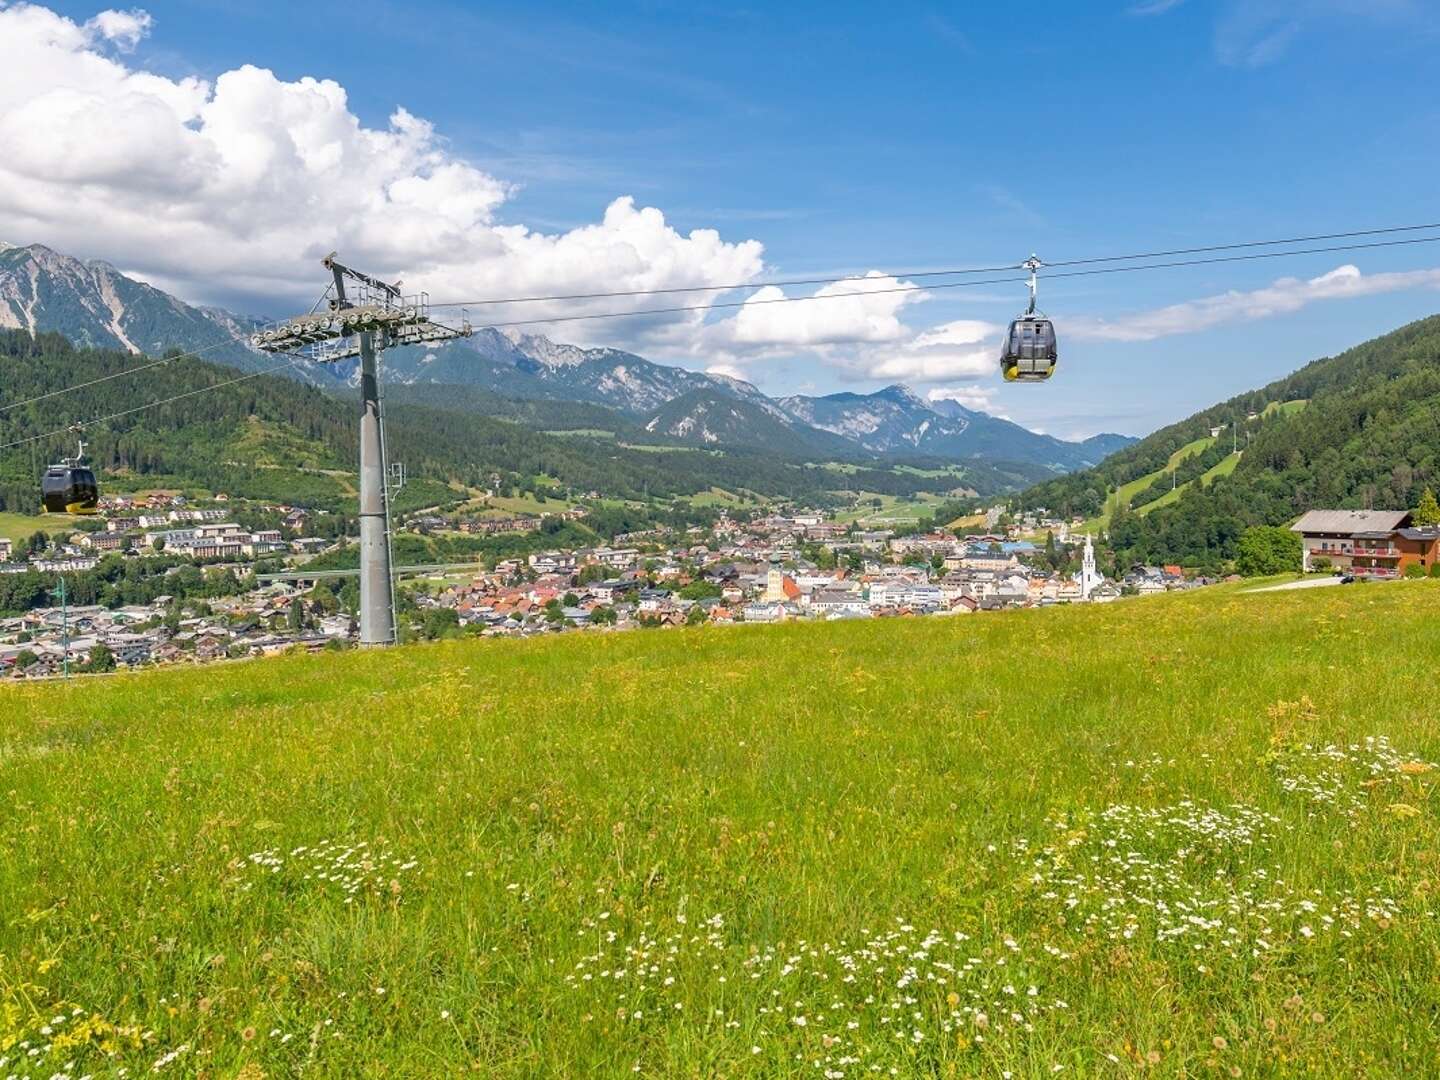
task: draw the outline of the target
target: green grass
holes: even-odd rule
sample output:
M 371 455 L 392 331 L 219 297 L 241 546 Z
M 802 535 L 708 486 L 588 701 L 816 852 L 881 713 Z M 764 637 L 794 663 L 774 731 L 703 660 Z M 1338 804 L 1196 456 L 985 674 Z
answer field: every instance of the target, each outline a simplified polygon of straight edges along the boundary
M 1173 471 L 1178 465 L 1189 457 L 1204 452 L 1216 441 L 1214 437 L 1205 436 L 1184 445 L 1171 455 L 1164 471 Z
M 1269 417 L 1277 413 L 1287 416 L 1297 413 L 1309 405 L 1309 399 L 1296 399 L 1284 402 L 1270 402 L 1262 412 L 1262 416 Z
M 1157 480 L 1175 470 L 1186 458 L 1204 451 L 1216 440 L 1212 437 L 1205 436 L 1184 445 L 1171 454 L 1164 467 L 1142 476 L 1123 485 L 1108 498 L 1104 512 L 1088 520 L 1079 528 L 1078 532 L 1094 534 L 1104 530 L 1108 525 L 1113 509 L 1117 506 L 1129 505 L 1133 499 Z M 1155 502 L 1146 506 L 1153 508 Z
M 27 1060 L 19 1075 L 142 1073 L 173 1052 L 169 1075 L 227 1077 L 811 1077 L 839 1068 L 848 1076 L 955 1077 L 1141 1076 L 1433 1076 L 1440 1010 L 1436 772 L 1413 762 L 1440 758 L 1433 711 L 1440 583 L 1401 584 L 1246 596 L 1229 587 L 1108 605 L 933 619 L 580 635 L 303 657 L 0 689 L 0 911 L 0 1048 L 17 1036 L 45 1046 L 86 1023 L 70 1046 Z M 1306 747 L 1389 737 L 1395 755 L 1360 749 L 1333 760 Z
M 17 547 L 36 531 L 44 531 L 48 533 L 68 533 L 81 518 L 67 514 L 51 515 L 29 515 L 0 511 L 0 538 L 9 538 Z
M 1222 459 L 1195 479 L 1178 485 L 1158 498 L 1138 508 L 1136 512 L 1142 516 L 1158 508 L 1169 505 L 1179 500 L 1187 489 L 1198 481 L 1202 486 L 1207 486 L 1217 477 L 1231 475 L 1239 462 L 1242 452 L 1234 452 Z
M 947 497 L 933 493 L 925 492 L 902 496 L 863 491 L 858 493 L 844 492 L 832 492 L 838 495 L 852 494 L 862 500 L 862 506 L 834 513 L 834 521 L 843 524 L 856 522 L 862 525 L 869 523 L 880 524 L 903 521 L 914 522 L 926 517 L 931 517 L 936 509 L 950 501 Z M 869 503 L 877 498 L 882 504 L 878 509 Z
M 617 435 L 614 431 L 590 428 L 553 430 L 544 432 L 544 434 L 555 436 L 590 438 L 605 440 L 614 440 Z
M 712 487 L 707 491 L 697 493 L 688 497 L 689 504 L 698 507 L 722 507 L 729 508 L 759 506 L 766 502 L 752 493 L 742 492 L 733 492 L 717 487 Z
M 725 451 L 698 446 L 618 443 L 622 448 L 635 451 L 658 454 L 675 453 L 695 453 L 708 454 L 714 456 L 723 456 Z
M 496 512 L 489 514 L 483 514 L 479 516 L 493 516 L 536 515 L 544 513 L 555 513 L 567 508 L 570 504 L 562 500 L 544 499 L 523 493 L 514 497 L 492 497 L 469 504 L 471 507 Z

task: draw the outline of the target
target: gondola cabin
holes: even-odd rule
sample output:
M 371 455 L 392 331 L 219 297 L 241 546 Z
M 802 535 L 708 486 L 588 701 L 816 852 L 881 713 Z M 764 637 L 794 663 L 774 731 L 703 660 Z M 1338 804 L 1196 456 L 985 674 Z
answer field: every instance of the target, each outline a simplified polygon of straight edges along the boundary
M 1047 317 L 1026 314 L 1011 322 L 1002 348 L 1001 367 L 1003 376 L 1007 381 L 1034 382 L 1048 380 L 1053 373 L 1058 359 L 1057 340 L 1053 324 Z
M 41 488 L 43 511 L 47 513 L 91 514 L 97 513 L 99 498 L 98 484 L 94 472 L 83 464 L 85 443 L 81 442 L 79 454 L 74 458 L 69 458 L 48 468 L 42 479 Z

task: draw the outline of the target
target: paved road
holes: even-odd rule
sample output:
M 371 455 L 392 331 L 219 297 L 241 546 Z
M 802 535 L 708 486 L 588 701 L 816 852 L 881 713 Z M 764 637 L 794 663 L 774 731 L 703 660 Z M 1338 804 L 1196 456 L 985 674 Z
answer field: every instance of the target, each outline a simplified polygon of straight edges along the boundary
M 1341 578 L 1336 576 L 1328 576 L 1301 579 L 1296 581 L 1284 583 L 1247 591 L 1258 592 L 1278 591 L 1327 587 L 1341 584 Z

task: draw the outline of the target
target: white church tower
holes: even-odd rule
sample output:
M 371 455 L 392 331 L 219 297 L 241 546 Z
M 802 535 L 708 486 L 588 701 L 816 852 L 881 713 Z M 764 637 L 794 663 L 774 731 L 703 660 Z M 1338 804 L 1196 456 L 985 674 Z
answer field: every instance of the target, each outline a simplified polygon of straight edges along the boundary
M 1081 601 L 1089 601 L 1093 592 L 1103 580 L 1096 567 L 1095 555 L 1091 536 L 1087 533 L 1085 541 L 1080 579 Z

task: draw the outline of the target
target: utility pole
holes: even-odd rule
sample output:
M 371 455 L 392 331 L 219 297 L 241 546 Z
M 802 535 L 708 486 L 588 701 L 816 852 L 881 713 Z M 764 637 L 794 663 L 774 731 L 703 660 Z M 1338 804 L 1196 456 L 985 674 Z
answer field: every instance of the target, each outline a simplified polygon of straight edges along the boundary
M 68 679 L 70 675 L 68 622 L 68 601 L 65 578 L 62 573 L 59 578 L 58 595 L 62 611 L 62 669 L 64 678 Z
M 298 355 L 324 364 L 359 356 L 360 362 L 359 471 L 360 575 L 360 645 L 392 645 L 397 638 L 392 567 L 388 480 L 391 475 L 386 458 L 379 355 L 384 348 L 438 342 L 470 335 L 468 321 L 456 329 L 431 321 L 427 294 L 404 296 L 399 283 L 389 283 L 341 264 L 332 252 L 322 263 L 331 273 L 329 313 L 298 316 L 275 328 L 252 335 L 251 344 L 260 351 Z

